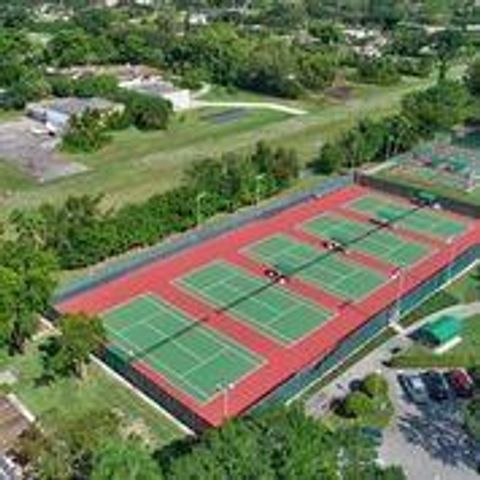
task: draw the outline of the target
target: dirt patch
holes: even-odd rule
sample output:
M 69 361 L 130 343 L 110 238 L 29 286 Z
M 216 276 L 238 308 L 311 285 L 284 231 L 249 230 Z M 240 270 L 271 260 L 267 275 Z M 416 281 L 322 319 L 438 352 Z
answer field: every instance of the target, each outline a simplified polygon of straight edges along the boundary
M 12 447 L 18 438 L 29 426 L 29 422 L 15 406 L 5 397 L 0 397 L 0 452 L 4 452 Z
M 353 91 L 352 87 L 346 86 L 334 86 L 327 88 L 324 92 L 326 96 L 333 98 L 337 100 L 346 101 L 352 98 L 353 92 Z
M 40 184 L 64 177 L 84 172 L 89 169 L 80 163 L 68 161 L 56 151 L 60 139 L 50 136 L 41 124 L 27 117 L 17 120 L 0 124 L 0 158 L 36 179 Z

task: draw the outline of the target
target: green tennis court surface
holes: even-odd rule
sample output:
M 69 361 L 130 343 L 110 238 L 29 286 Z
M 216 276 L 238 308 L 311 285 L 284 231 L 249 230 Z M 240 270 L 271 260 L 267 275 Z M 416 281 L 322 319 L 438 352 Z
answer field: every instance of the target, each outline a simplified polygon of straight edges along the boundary
M 267 281 L 256 277 L 238 267 L 222 261 L 214 262 L 179 279 L 178 282 L 191 292 L 220 308 L 224 308 L 228 313 L 245 321 L 275 339 L 287 344 L 296 341 L 318 327 L 331 317 L 331 313 L 279 287 L 270 285 Z
M 358 300 L 375 290 L 386 280 L 383 275 L 353 262 L 345 260 L 339 256 L 327 251 L 321 251 L 310 245 L 299 241 L 286 235 L 279 234 L 271 237 L 247 249 L 247 254 L 263 262 L 288 275 L 294 275 L 305 281 L 320 287 L 336 295 L 349 299 Z
M 218 392 L 219 386 L 236 381 L 257 367 L 261 362 L 260 358 L 246 349 L 213 330 L 188 318 L 178 310 L 152 296 L 140 296 L 128 303 L 102 314 L 109 339 L 113 344 L 110 348 L 116 351 L 128 361 L 142 361 L 167 378 L 173 385 L 201 402 L 207 401 Z
M 462 234 L 466 229 L 466 225 L 460 222 L 447 217 L 438 212 L 423 209 L 414 211 L 415 206 L 409 206 L 401 203 L 397 203 L 388 199 L 373 195 L 367 195 L 355 201 L 348 205 L 348 208 L 359 211 L 377 219 L 392 220 L 397 225 L 406 229 L 422 233 L 425 233 L 444 238 L 452 237 Z
M 318 237 L 326 239 L 338 241 L 350 248 L 370 255 L 393 265 L 400 266 L 407 266 L 415 263 L 422 258 L 429 254 L 430 250 L 427 246 L 414 242 L 408 241 L 395 234 L 372 226 L 335 215 L 325 215 L 303 224 L 302 228 L 306 231 Z

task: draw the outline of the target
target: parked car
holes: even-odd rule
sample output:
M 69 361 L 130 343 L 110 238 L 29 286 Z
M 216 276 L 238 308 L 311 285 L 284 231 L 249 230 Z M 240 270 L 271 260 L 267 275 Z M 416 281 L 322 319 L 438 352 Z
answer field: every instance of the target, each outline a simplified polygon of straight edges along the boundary
M 407 375 L 405 374 L 398 374 L 398 380 L 408 398 L 412 401 L 416 403 L 422 404 L 427 403 L 429 398 L 427 390 L 425 385 L 420 375 L 414 374 Z
M 466 371 L 462 369 L 456 369 L 446 374 L 448 381 L 452 389 L 458 397 L 463 398 L 470 398 L 473 394 L 474 388 L 474 384 L 472 379 Z
M 424 373 L 422 377 L 428 392 L 429 397 L 434 400 L 439 401 L 447 400 L 450 396 L 450 391 L 449 386 L 444 376 L 440 372 L 431 370 Z

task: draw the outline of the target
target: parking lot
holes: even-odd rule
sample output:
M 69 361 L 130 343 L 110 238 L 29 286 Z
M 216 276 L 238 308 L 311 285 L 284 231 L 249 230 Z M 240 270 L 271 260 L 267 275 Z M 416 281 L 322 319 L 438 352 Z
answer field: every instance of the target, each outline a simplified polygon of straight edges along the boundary
M 400 336 L 391 340 L 361 360 L 324 389 L 318 392 L 307 400 L 306 407 L 308 413 L 318 418 L 327 414 L 329 403 L 335 398 L 343 397 L 348 391 L 350 386 L 370 372 L 379 371 L 388 381 L 395 413 L 390 426 L 384 430 L 383 440 L 379 452 L 379 458 L 382 463 L 388 465 L 399 465 L 403 467 L 409 480 L 479 480 L 479 474 L 475 472 L 476 460 L 480 460 L 480 446 L 473 443 L 463 430 L 460 413 L 462 401 L 454 398 L 440 402 L 430 400 L 423 405 L 417 405 L 408 399 L 397 378 L 399 371 L 387 368 L 382 363 L 390 357 L 393 348 L 406 348 L 410 342 L 406 337 Z
M 410 479 L 441 480 L 478 480 L 479 476 L 475 471 L 475 460 L 478 456 L 478 449 L 464 432 L 460 412 L 462 400 L 452 398 L 441 402 L 429 401 L 424 405 L 415 404 L 407 398 L 404 391 L 398 382 L 396 371 L 385 370 L 386 377 L 389 381 L 392 401 L 395 407 L 395 417 L 390 427 L 385 430 L 383 443 L 380 449 L 380 457 L 385 464 L 401 464 Z
M 87 170 L 86 166 L 77 162 L 69 161 L 57 151 L 59 139 L 50 136 L 44 127 L 40 123 L 26 117 L 0 124 L 0 159 L 6 161 L 25 173 L 33 177 L 40 183 L 51 181 L 63 177 L 83 172 Z

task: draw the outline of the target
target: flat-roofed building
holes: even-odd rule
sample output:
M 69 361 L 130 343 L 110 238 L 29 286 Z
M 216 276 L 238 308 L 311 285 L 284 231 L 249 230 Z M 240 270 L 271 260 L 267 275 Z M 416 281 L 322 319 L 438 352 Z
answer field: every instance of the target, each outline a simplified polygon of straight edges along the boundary
M 72 117 L 76 115 L 81 115 L 87 111 L 98 111 L 108 116 L 114 113 L 123 111 L 124 105 L 97 97 L 87 98 L 68 97 L 28 104 L 26 110 L 28 116 L 42 123 L 55 132 L 59 132 L 64 131 Z

